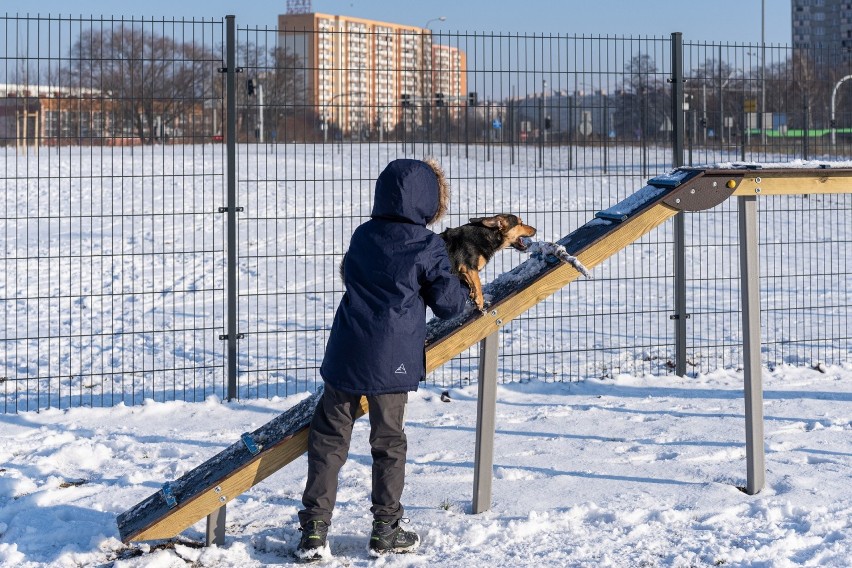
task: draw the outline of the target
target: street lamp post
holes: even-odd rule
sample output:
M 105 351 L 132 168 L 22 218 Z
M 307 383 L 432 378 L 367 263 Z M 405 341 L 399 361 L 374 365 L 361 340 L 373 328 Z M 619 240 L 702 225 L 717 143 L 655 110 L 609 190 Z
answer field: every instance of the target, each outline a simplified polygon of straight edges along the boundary
M 258 126 L 257 141 L 262 144 L 264 141 L 264 105 L 263 84 L 259 83 L 257 86 L 258 98 Z
M 765 54 L 765 0 L 761 0 L 761 108 L 760 125 L 762 137 L 762 143 L 765 148 L 766 142 L 766 133 L 767 129 L 765 124 L 766 114 L 766 101 L 765 78 L 766 71 Z
M 840 79 L 834 86 L 831 99 L 831 112 L 830 116 L 831 138 L 831 142 L 833 149 L 836 145 L 836 132 L 835 111 L 836 95 L 841 84 L 847 80 L 852 79 L 852 75 L 847 75 Z
M 432 22 L 437 21 L 446 21 L 446 17 L 444 16 L 440 16 L 436 18 L 429 19 L 423 27 L 425 29 L 430 29 L 429 26 Z
M 542 80 L 542 92 L 540 101 L 539 118 L 539 167 L 543 168 L 543 151 L 545 140 L 546 131 L 545 128 L 545 120 L 544 116 L 545 112 L 545 99 L 547 87 L 547 80 Z

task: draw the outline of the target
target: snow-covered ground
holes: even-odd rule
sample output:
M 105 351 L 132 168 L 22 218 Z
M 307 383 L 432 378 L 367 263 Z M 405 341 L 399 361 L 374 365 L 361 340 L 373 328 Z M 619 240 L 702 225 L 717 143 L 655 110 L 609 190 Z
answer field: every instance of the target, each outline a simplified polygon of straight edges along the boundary
M 331 533 L 332 566 L 758 566 L 763 567 L 818 566 L 849 567 L 852 550 L 852 366 L 809 369 L 783 366 L 765 374 L 766 488 L 752 497 L 736 488 L 746 483 L 742 375 L 724 370 L 692 378 L 617 375 L 614 379 L 564 383 L 529 382 L 499 386 L 492 510 L 470 515 L 473 473 L 476 387 L 450 390 L 451 402 L 441 402 L 439 389 L 424 388 L 410 398 L 408 420 L 409 451 L 404 505 L 424 544 L 418 554 L 375 560 L 368 556 L 370 464 L 366 419 L 357 422 L 350 460 L 341 472 L 339 502 Z M 40 566 L 213 567 L 288 566 L 298 537 L 296 517 L 306 473 L 306 460 L 303 456 L 228 505 L 226 545 L 202 549 L 204 521 L 185 531 L 177 545 L 157 541 L 125 547 L 118 539 L 115 516 L 213 455 L 303 398 L 304 394 L 285 398 L 224 403 L 212 398 L 204 403 L 152 402 L 136 407 L 60 410 L 0 416 L 0 565 L 19 568 Z
M 365 422 L 359 423 L 350 461 L 342 473 L 338 514 L 332 532 L 333 566 L 427 566 L 852 566 L 852 365 L 849 361 L 848 318 L 852 229 L 847 195 L 761 203 L 767 487 L 754 497 L 736 489 L 745 484 L 744 426 L 737 286 L 735 208 L 689 216 L 691 377 L 666 376 L 671 355 L 671 232 L 664 226 L 593 270 L 593 274 L 541 305 L 537 318 L 516 321 L 501 330 L 501 380 L 516 382 L 499 386 L 493 508 L 471 516 L 476 386 L 451 388 L 452 403 L 440 402 L 441 388 L 427 387 L 412 397 L 409 410 L 408 515 L 425 542 L 419 554 L 374 561 L 366 556 L 370 463 Z M 32 379 L 2 382 L 9 414 L 0 414 L 0 563 L 4 566 L 255 566 L 290 565 L 306 465 L 303 457 L 228 505 L 228 539 L 224 548 L 199 548 L 204 522 L 185 532 L 180 542 L 122 546 L 117 537 L 116 516 L 305 397 L 304 393 L 265 399 L 294 385 L 308 389 L 340 291 L 333 275 L 352 228 L 370 211 L 372 180 L 399 147 L 280 146 L 269 153 L 262 147 L 241 148 L 240 186 L 248 214 L 240 219 L 240 332 L 241 402 L 224 403 L 209 393 L 223 390 L 224 267 L 222 148 L 53 149 L 36 156 L 4 155 L 0 200 L 8 213 L 0 239 L 6 258 L 0 286 L 5 376 Z M 558 239 L 645 184 L 632 148 L 612 148 L 610 178 L 592 149 L 579 149 L 570 169 L 565 155 L 549 154 L 547 168 L 537 168 L 535 153 L 511 158 L 455 148 L 442 159 L 454 184 L 451 224 L 497 210 L 521 212 L 545 241 Z M 462 386 L 474 370 L 471 361 L 444 366 L 436 380 Z M 486 283 L 526 258 L 508 250 L 487 267 Z M 668 154 L 658 152 L 650 170 L 664 172 Z M 183 396 L 198 403 L 163 401 Z
M 140 404 L 146 399 L 203 401 L 210 395 L 224 396 L 226 265 L 225 182 L 223 145 L 130 147 L 61 147 L 16 154 L 14 148 L 0 150 L 0 205 L 7 214 L 0 222 L 0 328 L 4 338 L 0 345 L 0 412 L 56 407 Z M 610 146 L 605 156 L 600 146 L 552 147 L 540 159 L 536 146 L 424 145 L 375 144 L 238 146 L 238 288 L 240 398 L 283 396 L 313 387 L 331 319 L 342 292 L 336 270 L 353 228 L 370 214 L 374 179 L 391 158 L 438 156 L 454 187 L 449 217 L 436 230 L 466 222 L 469 217 L 503 211 L 517 213 L 539 229 L 537 240 L 556 241 L 641 188 L 650 176 L 669 171 L 670 149 L 651 147 L 646 170 L 639 147 Z M 501 353 L 507 365 L 506 380 L 597 378 L 620 372 L 666 374 L 674 357 L 673 225 L 668 222 L 595 268 L 592 279 L 583 279 L 541 303 L 501 332 Z M 761 198 L 761 273 L 765 363 L 769 364 L 844 363 L 850 354 L 848 305 L 852 304 L 852 195 Z M 729 202 L 709 212 L 687 215 L 687 357 L 690 372 L 736 367 L 740 360 L 740 343 L 736 203 Z M 436 384 L 463 385 L 476 354 L 441 368 L 431 378 Z M 487 283 L 523 261 L 524 254 L 504 250 L 487 265 L 482 278 Z M 787 162 L 788 167 L 813 167 L 823 162 Z M 775 167 L 785 156 L 762 156 Z

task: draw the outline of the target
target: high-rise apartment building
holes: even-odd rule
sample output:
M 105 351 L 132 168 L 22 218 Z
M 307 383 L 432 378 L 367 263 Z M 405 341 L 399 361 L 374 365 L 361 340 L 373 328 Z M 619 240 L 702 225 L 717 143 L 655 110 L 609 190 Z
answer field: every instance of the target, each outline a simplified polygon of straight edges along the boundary
M 453 112 L 457 117 L 459 106 L 464 105 L 466 90 L 466 53 L 456 47 L 432 43 L 431 85 L 435 96 L 443 95 L 446 99 L 446 104 L 453 108 Z
M 828 63 L 828 56 L 835 62 L 852 60 L 852 1 L 846 0 L 791 0 L 792 12 L 792 44 L 794 48 L 803 48 L 812 50 L 816 60 Z
M 314 105 L 323 123 L 334 125 L 346 134 L 367 130 L 386 132 L 398 127 L 416 128 L 429 122 L 438 92 L 443 102 L 463 101 L 466 93 L 466 63 L 464 53 L 453 47 L 434 44 L 430 29 L 346 16 L 317 13 L 279 14 L 279 45 L 298 56 L 306 69 L 305 82 L 308 104 Z

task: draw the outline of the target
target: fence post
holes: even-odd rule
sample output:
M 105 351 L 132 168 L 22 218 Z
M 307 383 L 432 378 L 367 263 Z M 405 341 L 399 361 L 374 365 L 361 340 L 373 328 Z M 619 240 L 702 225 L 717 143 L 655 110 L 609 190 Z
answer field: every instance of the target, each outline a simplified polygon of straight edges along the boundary
M 684 213 L 680 212 L 673 218 L 674 226 L 674 314 L 670 317 L 675 323 L 675 373 L 679 376 L 686 375 L 686 353 L 687 317 L 685 253 L 685 224 Z M 682 33 L 674 31 L 671 35 L 672 78 L 672 167 L 677 168 L 683 166 L 684 144 L 684 83 Z
M 227 397 L 229 401 L 237 397 L 237 301 L 238 289 L 237 284 L 236 215 L 237 211 L 236 198 L 236 91 L 235 75 L 237 74 L 235 52 L 235 16 L 229 14 L 226 18 L 226 111 L 227 195 L 226 213 L 227 235 L 227 320 L 226 325 Z
M 219 212 L 226 214 L 226 333 L 218 338 L 226 341 L 226 350 L 227 400 L 230 401 L 237 397 L 237 286 L 236 215 L 237 211 L 236 198 L 236 131 L 235 76 L 237 72 L 235 56 L 235 15 L 226 15 L 226 40 L 225 44 L 226 56 L 225 67 L 219 70 L 226 74 L 226 103 L 225 132 L 226 154 L 226 207 L 219 207 Z M 206 545 L 225 545 L 226 505 L 222 506 L 207 516 L 206 533 Z

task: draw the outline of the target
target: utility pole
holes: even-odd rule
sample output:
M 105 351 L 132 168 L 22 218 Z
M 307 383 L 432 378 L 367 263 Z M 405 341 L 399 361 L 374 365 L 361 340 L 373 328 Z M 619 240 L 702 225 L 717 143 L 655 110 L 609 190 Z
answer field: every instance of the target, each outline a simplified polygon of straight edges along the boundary
M 766 130 L 767 130 L 765 122 L 766 116 L 766 102 L 765 79 L 766 70 L 765 49 L 765 0 L 761 0 L 761 112 L 760 123 L 762 138 L 762 142 L 765 150 L 766 140 Z
M 259 82 L 257 86 L 258 98 L 258 143 L 264 143 L 264 107 L 263 84 Z

